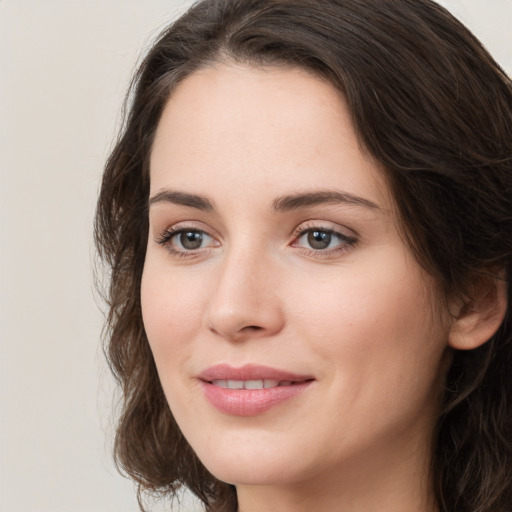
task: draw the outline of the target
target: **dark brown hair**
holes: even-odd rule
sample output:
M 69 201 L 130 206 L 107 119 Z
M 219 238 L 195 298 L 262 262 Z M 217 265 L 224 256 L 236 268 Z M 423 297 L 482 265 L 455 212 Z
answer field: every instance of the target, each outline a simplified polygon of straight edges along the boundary
M 471 299 L 472 287 L 477 281 L 491 287 L 496 277 L 488 274 L 497 270 L 507 279 L 507 300 L 511 299 L 512 243 L 512 83 L 476 38 L 445 10 L 431 0 L 207 0 L 198 3 L 162 33 L 145 58 L 133 80 L 124 128 L 105 168 L 95 225 L 96 244 L 110 271 L 106 350 L 109 363 L 121 386 L 124 398 L 115 444 L 115 456 L 120 467 L 139 483 L 139 490 L 172 495 L 184 484 L 212 510 L 237 510 L 235 489 L 209 475 L 181 434 L 166 403 L 143 326 L 140 301 L 140 285 L 148 233 L 149 156 L 155 131 L 165 104 L 178 82 L 198 69 L 220 61 L 235 61 L 257 65 L 285 65 L 303 68 L 329 80 L 345 96 L 362 149 L 382 164 L 396 202 L 404 235 L 421 265 L 435 278 L 445 292 Z M 509 307 L 499 331 L 479 349 L 455 352 L 447 378 L 443 410 L 437 423 L 432 471 L 438 506 L 445 512 L 510 512 L 512 504 L 512 321 Z

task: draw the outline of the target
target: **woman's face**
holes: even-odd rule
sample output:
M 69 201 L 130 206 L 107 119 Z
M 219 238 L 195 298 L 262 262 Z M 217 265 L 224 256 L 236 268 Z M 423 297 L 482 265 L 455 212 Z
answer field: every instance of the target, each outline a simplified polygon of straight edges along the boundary
M 438 407 L 444 357 L 450 325 L 449 316 L 435 308 L 436 294 L 432 281 L 421 269 L 398 233 L 396 215 L 384 177 L 376 164 L 362 154 L 342 96 L 331 85 L 301 70 L 220 65 L 196 72 L 175 88 L 160 120 L 151 156 L 150 229 L 142 285 L 142 308 L 145 327 L 167 400 L 183 433 L 206 467 L 219 479 L 236 484 L 292 484 L 339 474 L 350 476 L 386 469 L 388 474 L 416 459 L 425 460 Z

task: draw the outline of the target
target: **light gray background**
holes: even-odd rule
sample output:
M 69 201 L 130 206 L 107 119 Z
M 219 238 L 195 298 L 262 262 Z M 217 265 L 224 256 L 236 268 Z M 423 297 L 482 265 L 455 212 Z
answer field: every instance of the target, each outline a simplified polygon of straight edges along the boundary
M 0 512 L 134 512 L 138 510 L 132 484 L 118 476 L 110 461 L 112 386 L 99 346 L 102 318 L 95 302 L 92 278 L 93 255 L 91 226 L 101 170 L 119 122 L 122 98 L 140 52 L 164 25 L 191 2 L 183 0 L 0 0 Z M 512 74 L 512 0 L 444 0 L 445 4 L 478 35 L 508 72 Z

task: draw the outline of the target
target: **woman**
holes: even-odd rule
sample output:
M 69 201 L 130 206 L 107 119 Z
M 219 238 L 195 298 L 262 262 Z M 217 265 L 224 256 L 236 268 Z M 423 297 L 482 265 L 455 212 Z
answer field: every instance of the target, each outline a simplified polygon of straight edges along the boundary
M 391 511 L 510 512 L 512 501 L 511 323 L 509 307 L 512 245 L 512 83 L 475 38 L 446 11 L 430 0 L 213 0 L 199 2 L 160 36 L 137 72 L 125 127 L 105 169 L 96 221 L 97 245 L 111 272 L 107 355 L 126 397 L 117 432 L 115 452 L 119 464 L 144 490 L 171 496 L 184 484 L 212 511 Z

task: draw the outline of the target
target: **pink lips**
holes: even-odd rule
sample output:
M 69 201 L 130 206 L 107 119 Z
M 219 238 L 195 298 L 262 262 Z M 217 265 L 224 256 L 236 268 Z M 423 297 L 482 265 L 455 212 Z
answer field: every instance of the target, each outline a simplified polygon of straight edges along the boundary
M 234 368 L 227 365 L 216 365 L 202 372 L 198 377 L 207 400 L 220 411 L 228 415 L 243 416 L 254 416 L 263 413 L 273 407 L 301 393 L 311 385 L 314 380 L 311 376 L 300 375 L 269 367 L 253 365 L 246 365 L 240 368 Z

